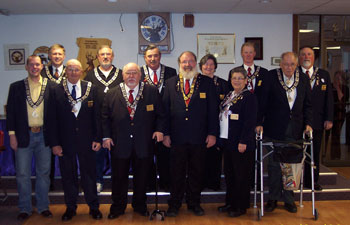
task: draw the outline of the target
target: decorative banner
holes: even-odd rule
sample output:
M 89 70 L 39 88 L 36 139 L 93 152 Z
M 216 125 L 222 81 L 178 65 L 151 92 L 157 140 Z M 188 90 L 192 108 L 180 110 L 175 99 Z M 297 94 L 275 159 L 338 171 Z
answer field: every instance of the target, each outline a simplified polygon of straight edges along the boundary
M 87 71 L 92 70 L 99 65 L 97 58 L 97 51 L 101 45 L 106 45 L 111 46 L 112 42 L 111 40 L 104 38 L 77 38 L 77 44 L 79 48 L 79 51 L 77 59 L 81 62 L 83 69 L 84 73 L 83 75 L 85 78 Z
M 25 65 L 26 59 L 29 55 L 29 44 L 8 44 L 10 45 L 5 45 L 3 46 L 4 50 L 4 60 L 5 70 L 25 70 Z

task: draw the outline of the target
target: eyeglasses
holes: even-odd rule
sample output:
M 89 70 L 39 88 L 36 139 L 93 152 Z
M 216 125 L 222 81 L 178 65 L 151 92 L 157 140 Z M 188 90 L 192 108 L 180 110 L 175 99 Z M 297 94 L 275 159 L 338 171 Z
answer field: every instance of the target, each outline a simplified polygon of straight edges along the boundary
M 235 81 L 239 80 L 237 81 L 242 81 L 246 79 L 247 78 L 241 77 L 232 77 L 231 80 Z

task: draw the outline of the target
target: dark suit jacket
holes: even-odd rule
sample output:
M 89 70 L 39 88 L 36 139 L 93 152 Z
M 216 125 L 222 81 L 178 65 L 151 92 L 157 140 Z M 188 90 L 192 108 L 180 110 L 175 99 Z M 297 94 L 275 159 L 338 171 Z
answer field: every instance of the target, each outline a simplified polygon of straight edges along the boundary
M 247 151 L 255 151 L 255 130 L 257 118 L 257 103 L 256 96 L 248 91 L 243 92 L 243 98 L 239 100 L 228 109 L 233 113 L 238 115 L 238 120 L 231 119 L 229 115 L 229 127 L 228 138 L 225 146 L 231 146 L 233 150 L 238 151 L 238 145 L 239 143 L 243 144 L 247 144 Z
M 138 158 L 150 157 L 153 153 L 154 140 L 152 140 L 152 136 L 155 131 L 164 132 L 165 115 L 160 96 L 156 87 L 145 84 L 142 96 L 138 102 L 133 120 L 131 120 L 127 107 L 126 101 L 122 93 L 121 87 L 119 86 L 109 91 L 106 96 L 103 105 L 102 112 L 102 116 L 103 138 L 113 138 L 114 146 L 112 150 L 112 157 L 121 158 L 130 158 L 134 150 L 134 152 Z
M 214 76 L 213 81 L 215 86 L 216 94 L 216 95 L 218 99 L 218 104 L 220 104 L 220 103 L 224 98 L 229 91 L 229 89 L 228 82 L 221 78 L 217 76 Z
M 105 96 L 106 94 L 104 91 L 106 87 L 96 78 L 94 70 L 89 70 L 84 80 L 89 81 L 93 83 L 97 90 L 97 102 L 100 108 L 102 108 L 102 104 Z M 110 90 L 111 89 L 119 85 L 123 80 L 122 70 L 120 68 L 118 74 L 117 78 L 108 86 Z M 98 72 L 101 78 L 106 82 L 107 82 L 114 76 L 116 69 L 117 68 L 113 66 L 113 68 L 110 73 L 106 80 L 106 78 L 100 70 L 98 68 Z
M 166 82 L 166 86 L 164 90 L 163 102 L 166 112 L 167 119 L 165 135 L 170 135 L 172 145 L 193 144 L 205 144 L 205 142 L 207 135 L 212 135 L 217 136 L 218 132 L 218 104 L 216 94 L 215 87 L 211 78 L 202 75 L 198 75 L 193 95 L 190 101 L 188 109 L 186 107 L 180 87 L 179 78 L 178 76 L 170 78 Z
M 15 131 L 16 136 L 18 143 L 18 147 L 23 148 L 29 146 L 29 133 L 28 116 L 26 100 L 26 92 L 24 80 L 20 80 L 11 84 L 10 86 L 7 104 L 6 110 L 7 124 L 7 131 Z M 43 128 L 45 143 L 45 145 L 49 145 L 48 132 L 48 109 L 51 103 L 49 99 L 54 87 L 56 84 L 48 80 L 48 81 L 44 96 L 44 124 Z
M 278 79 L 277 73 L 277 69 L 269 71 L 268 79 L 263 87 L 263 97 L 264 101 L 261 103 L 262 107 L 260 112 L 261 114 L 258 119 L 258 124 L 263 124 L 264 132 L 264 136 L 266 136 L 278 140 L 284 140 L 287 127 L 290 121 L 291 122 L 293 137 L 297 140 L 302 138 L 302 134 L 306 125 L 312 126 L 312 116 L 311 93 L 311 89 L 309 80 L 305 74 L 301 73 L 299 83 L 297 87 L 297 95 L 292 110 L 290 109 L 286 93 Z M 282 70 L 279 68 L 281 75 L 283 76 Z
M 41 76 L 44 78 L 48 78 L 49 79 L 48 75 L 47 77 L 45 66 L 44 66 L 41 72 Z M 48 66 L 50 73 L 55 80 L 54 81 L 58 80 L 54 77 L 54 73 L 53 70 L 52 65 L 50 65 Z M 60 76 L 65 76 L 65 74 L 61 74 Z M 63 66 L 63 69 L 67 67 L 65 66 Z
M 101 142 L 101 137 L 100 116 L 97 104 L 95 104 L 97 97 L 96 89 L 93 85 L 89 96 L 82 102 L 78 116 L 76 118 L 72 111 L 72 107 L 65 92 L 62 84 L 55 87 L 51 106 L 49 110 L 50 116 L 50 147 L 57 146 L 57 145 L 62 146 L 63 154 L 67 155 L 72 155 L 79 151 L 82 152 L 92 150 L 92 141 Z M 86 92 L 88 82 L 84 81 L 81 81 L 82 97 Z
M 319 68 L 316 74 L 315 83 L 311 91 L 312 106 L 313 114 L 313 129 L 318 130 L 323 130 L 325 121 L 333 121 L 333 98 L 332 87 L 329 73 L 325 70 Z M 314 66 L 314 70 L 316 69 Z M 301 69 L 300 67 L 300 71 L 302 71 Z
M 164 73 L 164 81 L 165 81 L 170 78 L 174 76 L 178 76 L 177 75 L 176 69 L 163 65 L 164 66 L 165 66 Z M 141 81 L 144 81 L 145 79 L 145 74 L 143 66 L 139 68 L 141 68 Z M 162 97 L 162 95 L 164 94 L 164 86 L 165 84 L 163 83 L 162 89 L 160 93 Z M 149 67 L 147 66 L 148 71 L 149 71 Z

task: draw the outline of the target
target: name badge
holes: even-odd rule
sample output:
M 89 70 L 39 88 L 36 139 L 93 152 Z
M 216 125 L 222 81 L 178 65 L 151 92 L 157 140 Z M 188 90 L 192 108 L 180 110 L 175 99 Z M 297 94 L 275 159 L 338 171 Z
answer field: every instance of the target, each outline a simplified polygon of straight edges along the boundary
M 153 104 L 149 104 L 151 105 L 147 105 L 146 108 L 147 111 L 154 111 L 154 107 Z
M 88 101 L 88 107 L 93 107 L 93 101 Z
M 322 91 L 325 91 L 327 89 L 327 85 L 322 85 L 321 88 Z
M 206 93 L 200 93 L 200 98 L 201 98 L 205 99 L 206 97 Z
M 223 100 L 225 96 L 226 95 L 220 94 L 220 100 Z
M 239 114 L 231 114 L 230 117 L 231 120 L 239 120 Z
M 262 82 L 262 80 L 259 80 L 258 85 L 256 86 L 261 86 Z

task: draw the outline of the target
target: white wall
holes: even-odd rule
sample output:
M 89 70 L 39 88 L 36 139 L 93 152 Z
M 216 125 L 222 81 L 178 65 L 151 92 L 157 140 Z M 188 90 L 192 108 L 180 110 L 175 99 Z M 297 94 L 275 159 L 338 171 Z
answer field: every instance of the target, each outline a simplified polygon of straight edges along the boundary
M 0 114 L 4 114 L 2 105 L 6 104 L 9 84 L 17 80 L 22 79 L 27 76 L 26 71 L 22 70 L 12 71 L 5 71 L 4 64 L 3 44 L 29 44 L 30 54 L 39 46 L 49 46 L 54 43 L 60 43 L 64 45 L 66 49 L 66 60 L 77 57 L 78 49 L 76 42 L 76 37 L 86 37 L 107 38 L 112 40 L 112 47 L 116 53 L 114 64 L 120 68 L 127 63 L 133 61 L 141 65 L 144 65 L 143 56 L 138 54 L 138 28 L 137 14 L 124 14 L 122 17 L 122 23 L 124 28 L 124 32 L 120 32 L 119 18 L 120 14 L 108 14 L 106 15 L 95 14 L 91 15 L 22 15 L 0 16 L 0 96 Z M 290 51 L 292 48 L 292 15 L 234 14 L 195 14 L 195 26 L 192 28 L 183 28 L 183 14 L 172 14 L 172 19 L 175 47 L 172 54 L 162 54 L 162 63 L 177 68 L 177 58 L 180 53 L 185 50 L 190 50 L 197 53 L 197 33 L 236 33 L 236 64 L 219 64 L 216 74 L 226 79 L 228 72 L 231 68 L 241 64 L 240 47 L 244 41 L 244 37 L 263 37 L 264 60 L 255 62 L 260 65 L 272 70 L 271 61 L 271 57 L 278 56 L 285 51 Z

